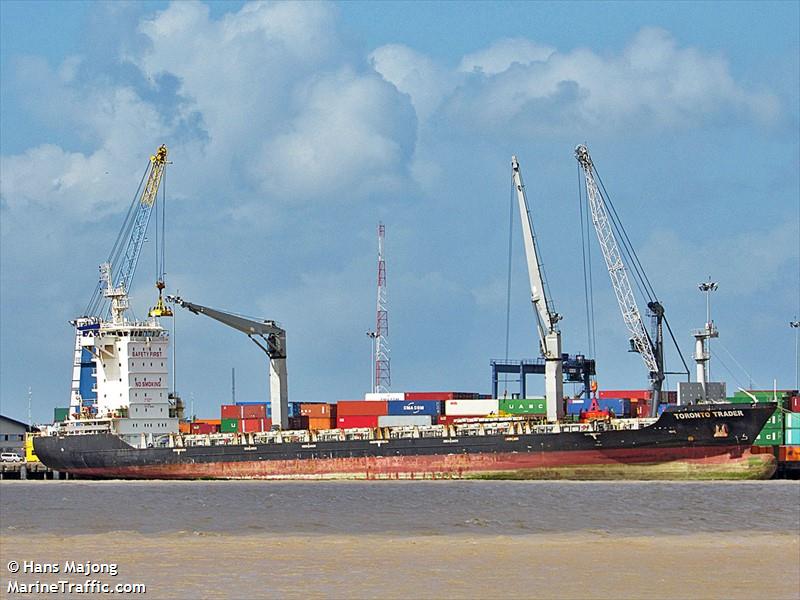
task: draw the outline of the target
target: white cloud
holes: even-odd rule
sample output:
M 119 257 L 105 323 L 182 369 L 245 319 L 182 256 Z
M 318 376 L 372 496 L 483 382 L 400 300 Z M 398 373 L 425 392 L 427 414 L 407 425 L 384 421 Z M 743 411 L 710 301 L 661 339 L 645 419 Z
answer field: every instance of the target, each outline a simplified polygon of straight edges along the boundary
M 747 90 L 735 81 L 724 58 L 695 48 L 681 47 L 668 31 L 654 28 L 642 28 L 618 56 L 602 56 L 582 47 L 564 53 L 519 40 L 507 40 L 465 57 L 460 67 L 466 78 L 443 104 L 453 126 L 484 132 L 515 131 L 523 133 L 576 133 L 587 129 L 613 131 L 621 127 L 683 128 L 732 115 L 762 123 L 773 123 L 780 111 L 778 100 L 771 93 Z
M 460 77 L 421 53 L 401 44 L 389 44 L 378 48 L 371 53 L 369 58 L 375 70 L 404 93 L 410 96 L 419 119 L 424 120 L 431 116 L 446 95 L 452 91 L 460 81 Z
M 287 131 L 265 142 L 263 152 L 251 167 L 254 177 L 261 178 L 263 188 L 287 196 L 316 196 L 328 192 L 348 189 L 348 196 L 361 196 L 367 191 L 402 184 L 403 168 L 412 154 L 415 140 L 415 119 L 408 101 L 397 94 L 393 87 L 374 75 L 358 75 L 348 67 L 336 73 L 322 76 L 310 85 L 304 94 L 303 109 L 290 123 Z
M 538 44 L 525 38 L 505 38 L 497 41 L 487 48 L 464 56 L 461 61 L 458 70 L 462 72 L 469 72 L 478 71 L 487 75 L 491 75 L 503 72 L 514 64 L 528 65 L 534 62 L 544 62 L 556 51 L 552 47 Z

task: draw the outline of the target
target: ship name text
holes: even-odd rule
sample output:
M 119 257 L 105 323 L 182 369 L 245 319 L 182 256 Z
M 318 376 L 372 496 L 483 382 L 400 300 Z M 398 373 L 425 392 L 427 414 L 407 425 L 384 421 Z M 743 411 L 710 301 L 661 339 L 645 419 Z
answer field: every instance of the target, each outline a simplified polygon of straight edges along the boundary
M 684 419 L 722 418 L 731 417 L 740 417 L 744 416 L 743 410 L 713 410 L 711 411 L 677 412 L 674 413 L 675 418 L 683 420 Z

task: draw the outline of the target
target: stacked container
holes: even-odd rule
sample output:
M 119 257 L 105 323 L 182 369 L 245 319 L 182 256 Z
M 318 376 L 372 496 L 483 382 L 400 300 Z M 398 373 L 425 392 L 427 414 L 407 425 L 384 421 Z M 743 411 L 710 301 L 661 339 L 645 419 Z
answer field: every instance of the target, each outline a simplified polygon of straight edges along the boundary
M 726 398 L 728 402 L 736 404 L 749 404 L 754 402 L 753 396 L 756 403 L 769 403 L 778 400 L 778 407 L 762 429 L 754 442 L 754 446 L 771 446 L 776 447 L 784 444 L 784 413 L 782 409 L 784 392 L 764 391 L 754 391 L 747 393 L 740 391 L 735 393 L 733 397 Z
M 797 447 L 797 452 L 793 451 L 790 454 L 794 460 L 800 460 L 800 457 L 794 458 L 800 451 L 800 395 L 794 395 L 789 398 L 788 405 L 790 412 L 785 413 L 785 425 L 784 442 L 787 447 Z
M 337 417 L 336 422 L 338 428 L 355 428 L 366 427 L 373 428 L 378 427 L 378 417 L 387 415 L 388 407 L 388 401 L 376 400 L 366 400 L 362 401 L 358 400 L 342 400 L 337 403 Z
M 60 422 L 64 421 L 68 419 L 69 411 L 69 407 L 64 408 L 54 408 L 54 422 Z
M 269 431 L 272 425 L 269 415 L 268 404 L 263 402 L 244 402 L 231 405 L 221 405 L 221 417 L 219 430 L 223 433 L 252 433 L 264 431 Z
M 530 398 L 528 399 L 502 399 L 498 400 L 498 408 L 499 412 L 514 415 L 541 416 L 546 415 L 547 411 L 546 398 Z
M 324 403 L 303 403 L 299 405 L 300 414 L 299 418 L 305 426 L 305 428 L 312 430 L 331 429 L 336 427 L 336 405 Z

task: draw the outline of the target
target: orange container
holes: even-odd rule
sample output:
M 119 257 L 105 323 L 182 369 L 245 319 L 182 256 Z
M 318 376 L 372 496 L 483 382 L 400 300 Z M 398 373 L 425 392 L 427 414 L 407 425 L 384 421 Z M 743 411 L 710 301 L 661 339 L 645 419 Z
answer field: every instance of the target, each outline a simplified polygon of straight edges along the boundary
M 338 402 L 337 407 L 337 417 L 348 416 L 382 416 L 387 415 L 388 403 L 385 401 L 349 401 L 343 400 Z
M 328 416 L 324 417 L 308 417 L 308 429 L 312 430 L 329 429 L 336 428 L 336 425 L 332 418 Z
M 182 433 L 190 433 L 191 429 L 191 424 L 188 422 L 180 421 L 179 424 L 179 432 Z
M 779 449 L 778 460 L 784 462 L 795 462 L 800 461 L 800 446 L 780 446 Z

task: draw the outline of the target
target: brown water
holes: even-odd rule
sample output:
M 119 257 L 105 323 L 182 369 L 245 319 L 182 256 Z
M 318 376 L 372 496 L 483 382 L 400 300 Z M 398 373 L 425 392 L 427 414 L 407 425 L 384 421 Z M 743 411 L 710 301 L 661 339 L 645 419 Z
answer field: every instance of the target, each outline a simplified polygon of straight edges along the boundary
M 800 484 L 793 482 L 682 483 L 468 482 L 173 482 L 3 482 L 0 486 L 0 597 L 20 597 L 7 589 L 9 579 L 25 582 L 86 581 L 83 574 L 8 574 L 8 561 L 64 564 L 64 560 L 118 564 L 118 573 L 88 576 L 109 583 L 145 583 L 148 592 L 142 598 L 664 598 L 800 598 Z

